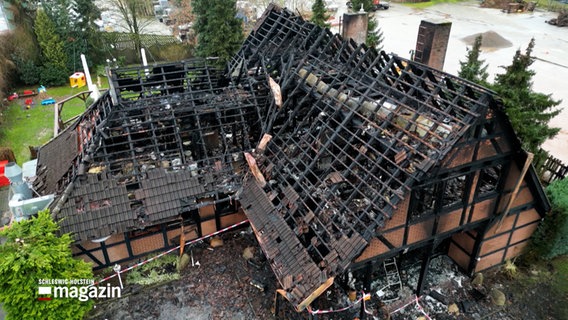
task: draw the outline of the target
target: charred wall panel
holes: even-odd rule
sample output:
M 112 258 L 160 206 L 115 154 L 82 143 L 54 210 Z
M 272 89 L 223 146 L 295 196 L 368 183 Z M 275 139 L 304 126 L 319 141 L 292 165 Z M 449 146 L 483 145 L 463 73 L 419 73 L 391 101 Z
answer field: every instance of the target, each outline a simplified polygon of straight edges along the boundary
M 458 209 L 449 213 L 441 215 L 439 219 L 438 225 L 436 233 L 444 233 L 456 228 L 460 226 L 461 216 L 462 218 L 463 209 Z
M 476 232 L 461 232 L 459 233 L 455 233 L 451 238 L 450 246 L 448 252 L 448 256 L 454 260 L 462 269 L 468 271 L 476 241 Z
M 522 253 L 522 249 L 527 245 L 533 232 L 536 230 L 541 219 L 540 214 L 533 208 L 528 210 L 522 210 L 509 215 L 502 220 L 497 220 L 495 224 L 485 233 L 481 242 L 479 256 L 480 260 L 475 267 L 476 272 L 501 263 Z M 501 260 L 497 259 L 501 256 Z
M 477 260 L 476 266 L 474 270 L 476 272 L 478 272 L 503 263 L 504 262 L 504 258 L 505 250 L 503 249 L 496 252 L 491 253 L 485 256 L 480 256 L 478 262 Z
M 128 233 L 127 239 L 124 234 L 114 234 L 104 242 L 104 248 L 100 242 L 84 241 L 76 245 L 72 246 L 73 255 L 86 261 L 93 264 L 94 269 L 98 269 L 118 263 L 132 260 L 154 252 L 168 249 L 175 245 L 179 244 L 179 240 L 181 232 L 181 220 L 150 227 L 144 230 L 140 230 Z M 201 230 L 202 235 L 210 234 L 223 228 L 231 226 L 246 219 L 246 217 L 243 212 L 237 212 L 219 217 L 220 224 L 220 228 L 217 228 L 215 219 L 205 221 L 199 226 L 185 222 L 184 229 L 186 241 L 193 240 L 199 237 L 198 230 Z M 164 241 L 164 229 L 165 231 L 165 236 L 168 240 L 166 244 Z M 105 260 L 105 251 L 108 258 L 108 264 Z M 98 262 L 94 261 L 89 255 L 92 255 Z M 129 245 L 132 251 L 130 254 L 128 249 Z

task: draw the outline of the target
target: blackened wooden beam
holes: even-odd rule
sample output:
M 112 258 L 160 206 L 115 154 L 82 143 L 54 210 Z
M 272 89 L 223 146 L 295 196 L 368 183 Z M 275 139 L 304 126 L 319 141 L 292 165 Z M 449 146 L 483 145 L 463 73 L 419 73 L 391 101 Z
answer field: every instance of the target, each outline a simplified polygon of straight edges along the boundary
M 430 263 L 435 246 L 435 242 L 433 241 L 428 244 L 425 248 L 424 255 L 422 261 L 419 278 L 418 281 L 416 290 L 416 294 L 417 296 L 421 296 L 424 290 L 424 287 L 426 283 L 426 278 L 428 274 Z

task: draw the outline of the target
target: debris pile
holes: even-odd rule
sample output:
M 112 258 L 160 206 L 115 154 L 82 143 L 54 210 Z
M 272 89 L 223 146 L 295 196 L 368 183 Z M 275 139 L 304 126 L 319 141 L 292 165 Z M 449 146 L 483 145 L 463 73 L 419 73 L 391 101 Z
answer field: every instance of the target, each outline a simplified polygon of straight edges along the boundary
M 191 264 L 181 272 L 179 280 L 165 283 L 158 287 L 133 285 L 126 283 L 122 298 L 115 300 L 102 300 L 95 302 L 96 306 L 86 319 L 171 319 L 272 319 L 271 310 L 273 301 L 276 281 L 252 234 L 246 231 L 236 231 L 222 235 L 223 245 L 213 248 L 206 242 L 197 243 L 186 250 L 189 254 L 190 250 L 195 260 L 200 262 L 199 266 Z M 254 248 L 252 258 L 259 263 L 258 267 L 252 266 L 241 256 L 246 247 Z
M 568 26 L 568 11 L 564 10 L 563 10 L 559 13 L 558 17 L 547 21 L 546 22 L 552 25 L 558 26 L 561 27 Z
M 468 36 L 461 39 L 464 43 L 470 46 L 473 46 L 477 37 L 480 36 L 482 37 L 481 50 L 492 51 L 504 48 L 512 47 L 512 43 L 508 40 L 504 38 L 496 32 L 492 30 L 481 33 L 479 33 Z

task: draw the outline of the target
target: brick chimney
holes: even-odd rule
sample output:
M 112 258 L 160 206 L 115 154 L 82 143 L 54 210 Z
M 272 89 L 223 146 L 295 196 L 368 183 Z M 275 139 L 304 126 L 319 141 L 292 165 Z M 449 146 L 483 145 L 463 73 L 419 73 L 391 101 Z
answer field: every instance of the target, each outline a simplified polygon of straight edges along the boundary
M 422 20 L 419 29 L 416 45 L 414 60 L 439 70 L 443 70 L 446 52 L 448 45 L 451 28 L 451 22 L 445 21 L 432 21 Z
M 342 37 L 345 39 L 353 39 L 357 44 L 361 44 L 366 42 L 366 38 L 368 27 L 368 13 L 361 11 L 354 13 L 344 13 L 343 18 L 343 24 Z

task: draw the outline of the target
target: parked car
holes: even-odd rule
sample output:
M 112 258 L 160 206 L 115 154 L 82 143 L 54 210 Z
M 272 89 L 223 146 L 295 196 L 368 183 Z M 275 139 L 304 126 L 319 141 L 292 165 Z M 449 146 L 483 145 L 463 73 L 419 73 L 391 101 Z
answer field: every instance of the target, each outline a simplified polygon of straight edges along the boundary
M 386 10 L 389 9 L 390 5 L 391 4 L 387 1 L 375 0 L 373 0 L 373 5 L 371 9 L 372 11 L 376 11 L 382 9 L 382 10 Z M 352 2 L 350 1 L 349 0 L 346 4 L 348 8 L 352 8 Z

